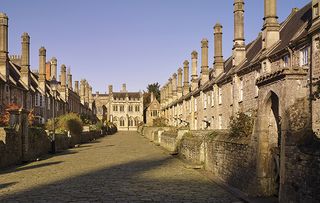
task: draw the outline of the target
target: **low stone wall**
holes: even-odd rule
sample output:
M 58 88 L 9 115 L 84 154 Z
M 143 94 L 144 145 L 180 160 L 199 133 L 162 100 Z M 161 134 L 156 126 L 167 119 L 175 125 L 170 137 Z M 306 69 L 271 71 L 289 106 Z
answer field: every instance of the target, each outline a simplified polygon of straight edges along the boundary
M 203 145 L 204 145 L 204 141 L 202 137 L 196 137 L 186 136 L 181 139 L 179 149 L 179 154 L 185 159 L 191 162 L 191 163 L 200 164 L 204 161 L 201 155 L 202 155 L 204 150 Z
M 22 161 L 22 143 L 21 136 L 14 131 L 9 129 L 0 128 L 0 168 L 4 167 L 18 163 Z
M 161 134 L 161 141 L 160 145 L 167 150 L 171 152 L 177 152 L 178 148 L 178 141 L 177 136 L 178 138 L 178 134 L 179 133 L 170 131 L 166 131 Z
M 246 140 L 242 140 L 232 139 L 226 134 L 224 135 L 222 134 L 207 140 L 206 141 L 206 155 L 205 166 L 206 170 L 211 171 L 215 176 L 220 178 L 227 184 L 237 188 L 246 193 L 255 196 L 259 196 L 261 192 L 257 184 L 256 167 L 255 150 L 249 144 Z
M 26 138 L 22 138 L 22 136 L 17 132 L 15 130 L 9 129 L 0 128 L 0 168 L 2 168 L 21 163 L 21 162 L 26 161 L 33 161 L 41 156 L 46 154 L 51 151 L 51 139 L 43 129 L 37 128 L 29 128 L 28 135 Z M 71 135 L 71 137 L 65 134 L 56 134 L 55 138 L 56 150 L 59 151 L 65 150 L 73 147 L 77 144 L 86 143 L 103 136 L 100 131 L 91 131 L 87 132 L 84 132 L 80 135 Z M 23 145 L 23 142 L 28 143 Z
M 309 140 L 309 143 L 297 144 L 293 145 L 292 143 L 288 142 L 288 138 L 291 135 L 288 135 L 287 140 L 287 144 L 285 147 L 285 171 L 282 183 L 281 184 L 281 191 L 280 202 L 320 202 L 320 161 L 320 140 L 314 137 Z M 298 137 L 300 135 L 293 135 L 294 137 Z

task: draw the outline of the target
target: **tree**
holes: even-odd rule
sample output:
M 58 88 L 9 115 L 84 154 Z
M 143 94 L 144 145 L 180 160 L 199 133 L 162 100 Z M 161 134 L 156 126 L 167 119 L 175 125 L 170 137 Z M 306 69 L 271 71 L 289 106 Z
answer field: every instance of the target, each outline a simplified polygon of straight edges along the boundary
M 152 94 L 151 93 L 152 91 L 155 97 L 156 97 L 159 102 L 160 100 L 160 85 L 157 81 L 156 83 L 150 84 L 147 86 L 147 89 L 148 93 Z

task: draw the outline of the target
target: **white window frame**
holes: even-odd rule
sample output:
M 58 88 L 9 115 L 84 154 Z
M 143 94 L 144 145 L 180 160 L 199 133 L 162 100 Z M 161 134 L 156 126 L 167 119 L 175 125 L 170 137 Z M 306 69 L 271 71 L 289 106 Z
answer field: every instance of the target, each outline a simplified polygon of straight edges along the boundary
M 300 65 L 301 67 L 306 66 L 310 65 L 309 64 L 309 47 L 310 46 L 306 47 L 302 49 L 301 48 L 300 55 Z
M 218 90 L 218 100 L 220 106 L 222 103 L 222 87 L 219 87 Z
M 243 89 L 244 83 L 243 78 L 238 79 L 240 80 L 239 89 L 239 102 L 242 102 L 243 100 Z
M 289 66 L 289 62 L 290 58 L 289 55 L 286 55 L 282 58 L 283 62 L 283 67 L 286 68 Z
M 203 95 L 203 101 L 204 109 L 208 108 L 207 107 L 207 95 L 205 92 Z

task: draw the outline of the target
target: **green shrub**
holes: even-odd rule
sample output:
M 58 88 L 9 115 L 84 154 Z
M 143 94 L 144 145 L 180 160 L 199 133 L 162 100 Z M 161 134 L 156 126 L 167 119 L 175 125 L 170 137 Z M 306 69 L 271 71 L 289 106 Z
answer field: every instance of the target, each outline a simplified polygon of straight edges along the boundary
M 153 121 L 153 126 L 158 127 L 166 127 L 167 126 L 166 121 L 166 119 L 162 117 L 158 117 L 160 118 L 155 118 Z
M 69 113 L 58 117 L 55 122 L 55 126 L 56 132 L 61 133 L 63 133 L 69 131 L 74 135 L 78 135 L 82 133 L 83 129 L 83 124 L 80 118 L 77 114 L 73 113 Z M 52 131 L 53 129 L 53 119 L 49 119 L 51 120 L 48 120 L 45 126 L 47 130 Z
M 239 112 L 235 115 L 237 116 L 231 116 L 230 119 L 230 135 L 232 136 L 243 137 L 247 137 L 252 135 L 253 129 L 254 120 L 253 115 L 248 113 Z

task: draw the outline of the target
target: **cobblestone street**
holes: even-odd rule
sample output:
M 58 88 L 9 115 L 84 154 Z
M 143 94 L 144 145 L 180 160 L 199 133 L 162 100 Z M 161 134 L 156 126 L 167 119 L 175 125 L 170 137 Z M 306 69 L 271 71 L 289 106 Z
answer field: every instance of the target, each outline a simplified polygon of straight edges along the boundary
M 135 132 L 120 132 L 115 135 L 103 138 L 94 142 L 82 145 L 80 147 L 51 156 L 45 157 L 39 161 L 25 165 L 0 171 L 0 202 L 240 202 L 239 200 L 194 169 L 189 169 L 184 166 L 183 162 L 173 157 L 158 147 L 150 143 Z

